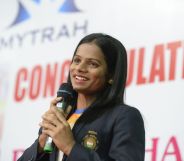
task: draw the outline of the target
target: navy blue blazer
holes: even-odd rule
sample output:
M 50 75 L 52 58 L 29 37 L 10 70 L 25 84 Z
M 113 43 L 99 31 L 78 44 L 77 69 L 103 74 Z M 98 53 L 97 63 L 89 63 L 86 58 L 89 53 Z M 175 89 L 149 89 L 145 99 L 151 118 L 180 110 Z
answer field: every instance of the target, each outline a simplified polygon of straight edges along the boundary
M 71 153 L 67 157 L 64 154 L 63 161 L 144 161 L 145 149 L 145 136 L 144 123 L 141 115 L 138 109 L 125 105 L 121 104 L 107 110 L 100 114 L 89 122 L 77 121 L 72 130 L 76 143 L 72 149 Z M 17 161 L 57 161 L 58 149 L 55 147 L 53 152 L 50 154 L 43 153 L 39 155 L 37 151 L 38 145 L 38 138 L 29 148 L 25 150 L 23 154 Z

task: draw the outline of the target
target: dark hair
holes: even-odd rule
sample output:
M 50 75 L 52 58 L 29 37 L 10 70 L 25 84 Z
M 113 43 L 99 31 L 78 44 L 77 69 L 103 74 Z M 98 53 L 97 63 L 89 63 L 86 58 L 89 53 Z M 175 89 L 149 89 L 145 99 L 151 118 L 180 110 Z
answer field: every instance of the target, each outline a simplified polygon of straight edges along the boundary
M 101 50 L 104 54 L 108 69 L 109 76 L 109 80 L 111 77 L 113 81 L 111 85 L 107 83 L 107 85 L 99 95 L 100 95 L 96 100 L 91 106 L 100 108 L 99 107 L 104 108 L 102 107 L 108 108 L 111 104 L 115 104 L 120 102 L 124 103 L 124 93 L 126 84 L 127 72 L 127 53 L 125 48 L 120 41 L 112 37 L 112 36 L 101 33 L 93 33 L 91 34 L 86 36 L 80 41 L 75 50 L 73 57 L 76 53 L 78 48 L 81 44 L 88 43 L 93 43 L 97 45 Z M 72 84 L 71 83 L 70 77 L 68 77 L 68 83 Z

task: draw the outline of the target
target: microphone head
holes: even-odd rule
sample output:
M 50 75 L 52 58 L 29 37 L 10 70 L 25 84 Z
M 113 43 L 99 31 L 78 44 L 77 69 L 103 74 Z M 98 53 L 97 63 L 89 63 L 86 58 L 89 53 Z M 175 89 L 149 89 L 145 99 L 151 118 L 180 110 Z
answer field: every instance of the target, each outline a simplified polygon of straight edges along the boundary
M 69 101 L 73 98 L 73 87 L 68 83 L 62 83 L 64 84 L 60 84 L 62 85 L 60 86 L 58 91 L 57 92 L 57 97 L 61 97 L 64 99 L 62 100 Z

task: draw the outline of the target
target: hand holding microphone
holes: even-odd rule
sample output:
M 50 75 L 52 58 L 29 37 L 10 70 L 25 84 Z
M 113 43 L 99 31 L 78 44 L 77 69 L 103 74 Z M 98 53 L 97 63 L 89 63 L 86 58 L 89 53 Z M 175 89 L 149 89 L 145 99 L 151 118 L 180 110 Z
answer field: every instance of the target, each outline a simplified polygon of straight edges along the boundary
M 66 122 L 67 112 L 68 114 L 71 110 L 71 106 L 70 105 L 72 97 L 72 93 L 73 91 L 71 86 L 70 86 L 66 83 L 65 83 L 61 85 L 57 93 L 57 98 L 52 101 L 51 104 L 51 108 L 44 114 L 42 123 L 41 124 L 41 125 L 43 129 L 42 133 L 48 135 L 48 136 L 45 143 L 44 150 L 45 152 L 50 153 L 53 151 L 53 144 L 54 144 L 61 150 L 66 154 L 69 153 L 75 142 L 73 138 L 73 134 L 72 133 L 69 125 L 67 121 Z

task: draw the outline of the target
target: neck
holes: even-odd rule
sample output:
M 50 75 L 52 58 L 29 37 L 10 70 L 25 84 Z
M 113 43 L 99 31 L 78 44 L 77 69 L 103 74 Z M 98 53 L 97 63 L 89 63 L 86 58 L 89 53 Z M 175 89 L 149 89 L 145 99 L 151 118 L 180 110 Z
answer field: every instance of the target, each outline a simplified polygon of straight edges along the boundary
M 78 93 L 77 105 L 77 109 L 83 109 L 87 108 L 95 101 L 96 97 L 95 96 L 87 95 L 82 94 Z

